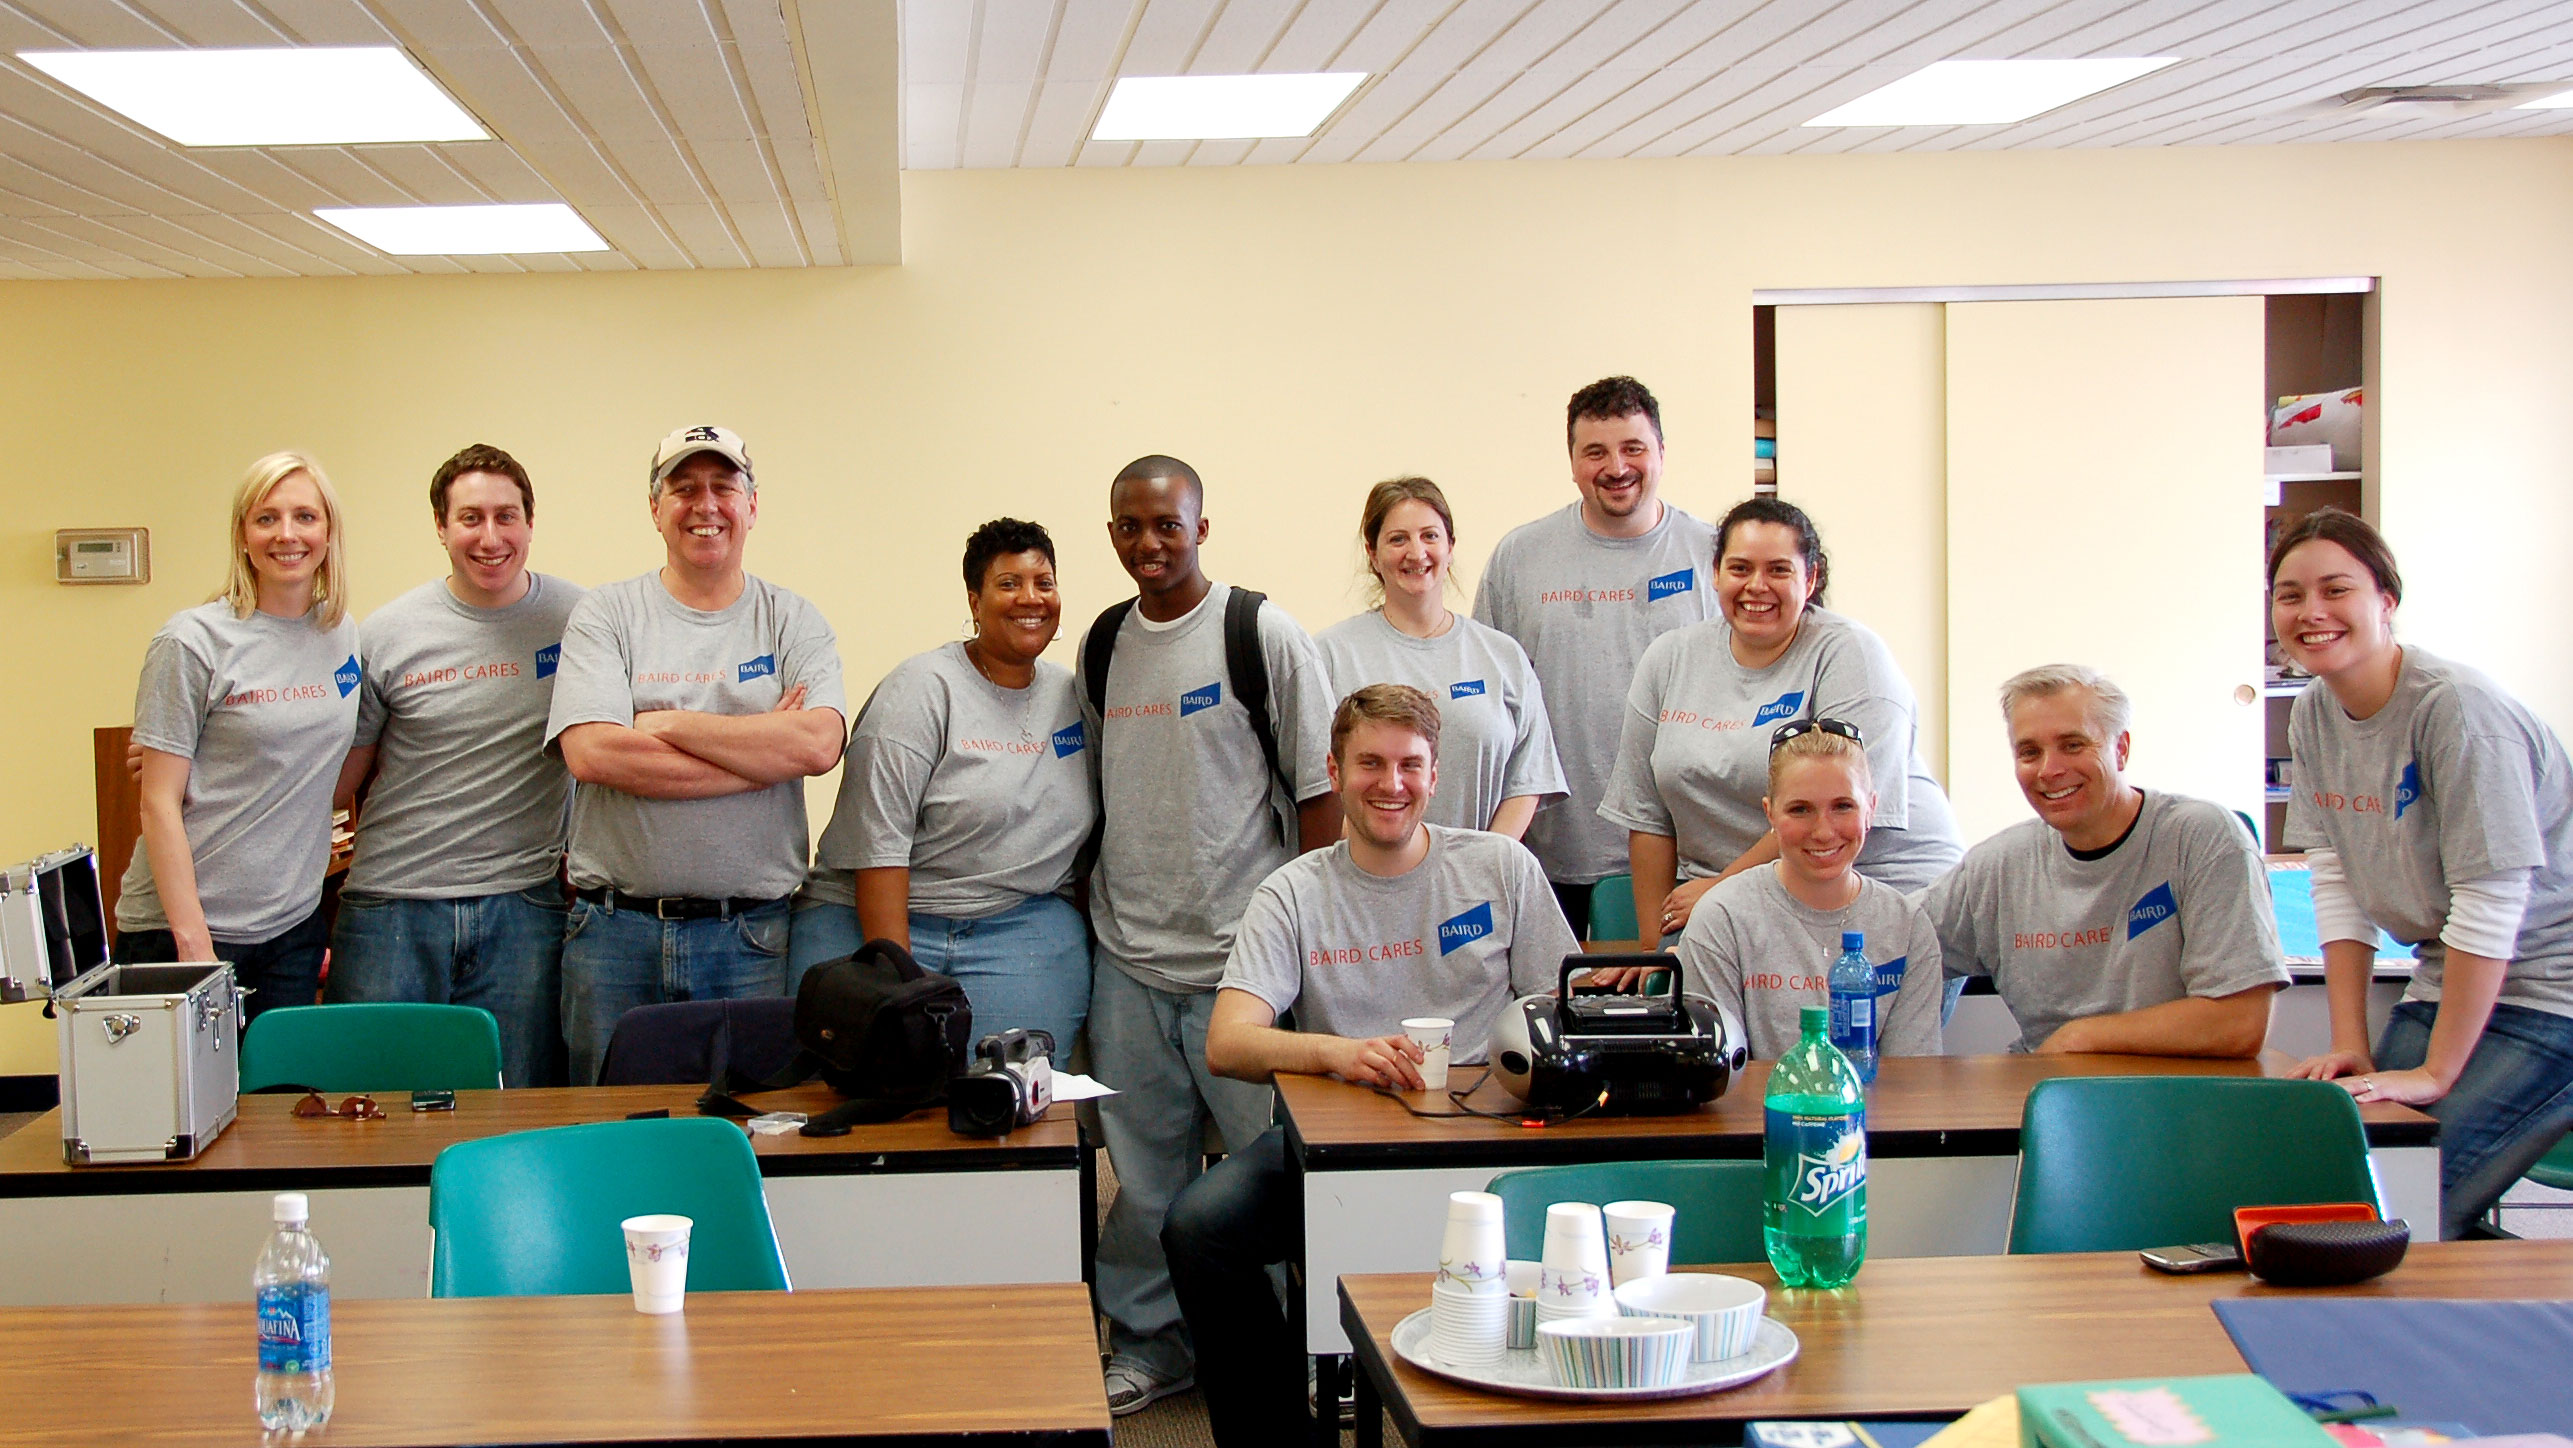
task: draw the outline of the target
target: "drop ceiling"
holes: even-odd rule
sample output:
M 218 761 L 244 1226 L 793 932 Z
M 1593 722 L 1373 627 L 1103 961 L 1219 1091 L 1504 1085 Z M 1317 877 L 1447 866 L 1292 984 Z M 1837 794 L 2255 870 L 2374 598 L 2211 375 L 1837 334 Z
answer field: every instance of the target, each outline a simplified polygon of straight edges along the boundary
M 1271 164 L 2238 144 L 2573 135 L 2573 110 L 2340 108 L 2332 98 L 2362 88 L 2417 84 L 2573 88 L 2573 5 L 2560 0 L 1203 0 L 0 0 L 0 278 L 318 275 L 825 266 L 898 260 L 901 169 Z M 14 58 L 20 49 L 399 44 L 493 132 L 494 141 L 427 145 L 186 150 L 105 111 Z M 2180 56 L 2156 74 L 2015 126 L 1830 130 L 1800 122 L 1937 59 L 2099 56 Z M 1373 77 L 1313 138 L 1267 141 L 1099 143 L 1085 140 L 1116 76 L 1363 70 Z M 384 256 L 312 218 L 316 206 L 559 201 L 576 207 L 614 248 L 601 254 L 440 258 Z

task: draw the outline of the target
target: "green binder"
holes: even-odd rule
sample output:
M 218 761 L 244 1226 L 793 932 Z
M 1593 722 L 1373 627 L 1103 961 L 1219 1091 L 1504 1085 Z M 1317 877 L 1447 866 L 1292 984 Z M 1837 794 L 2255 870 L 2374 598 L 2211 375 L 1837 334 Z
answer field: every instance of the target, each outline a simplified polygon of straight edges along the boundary
M 2018 1390 L 2021 1448 L 2334 1448 L 2335 1440 L 2263 1378 L 2241 1375 L 2027 1386 Z

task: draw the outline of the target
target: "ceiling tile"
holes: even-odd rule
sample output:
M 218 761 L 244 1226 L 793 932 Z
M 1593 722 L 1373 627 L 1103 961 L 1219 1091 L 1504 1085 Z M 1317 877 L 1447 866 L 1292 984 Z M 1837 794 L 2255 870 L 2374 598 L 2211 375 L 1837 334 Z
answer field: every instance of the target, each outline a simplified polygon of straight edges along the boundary
M 339 46 L 398 44 L 400 39 L 359 0 L 256 0 L 259 5 L 295 44 Z
M 1213 22 L 1220 0 L 1148 0 L 1118 69 L 1121 75 L 1166 76 L 1188 74 L 1201 41 Z
M 269 23 L 257 9 L 234 0 L 124 0 L 127 5 L 145 12 L 182 45 L 194 47 L 269 47 L 294 43 L 294 39 Z
M 693 49 L 664 46 L 638 46 L 633 51 L 669 119 L 681 135 L 722 139 L 748 139 L 758 134 L 723 49 L 710 43 Z
M 611 43 L 611 37 L 596 19 L 585 0 L 469 0 L 489 11 L 508 32 L 511 43 L 540 48 L 597 46 Z
M 702 0 L 604 0 L 605 8 L 626 40 L 640 47 L 660 47 L 711 49 L 718 39 Z

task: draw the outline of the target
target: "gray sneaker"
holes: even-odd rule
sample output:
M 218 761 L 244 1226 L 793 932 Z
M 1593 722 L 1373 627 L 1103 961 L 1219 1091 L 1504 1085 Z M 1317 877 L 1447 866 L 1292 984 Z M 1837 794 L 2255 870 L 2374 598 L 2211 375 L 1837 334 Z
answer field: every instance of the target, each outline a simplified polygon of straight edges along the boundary
M 1161 1399 L 1194 1388 L 1193 1375 L 1170 1379 L 1160 1377 L 1138 1364 L 1121 1360 L 1112 1362 L 1104 1369 L 1103 1378 L 1107 1404 L 1114 1418 L 1130 1415 Z

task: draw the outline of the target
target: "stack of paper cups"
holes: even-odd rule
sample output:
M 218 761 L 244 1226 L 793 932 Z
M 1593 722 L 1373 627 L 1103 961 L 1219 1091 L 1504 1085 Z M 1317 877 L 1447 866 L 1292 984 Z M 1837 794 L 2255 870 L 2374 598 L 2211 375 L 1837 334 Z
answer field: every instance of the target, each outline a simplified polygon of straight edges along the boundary
M 1601 1209 L 1605 1222 L 1612 1286 L 1667 1273 L 1676 1210 L 1669 1204 L 1645 1201 L 1620 1201 L 1607 1204 Z
M 1495 1194 L 1468 1191 L 1451 1194 L 1439 1269 L 1433 1288 L 1431 1336 L 1433 1354 L 1455 1366 L 1488 1366 L 1499 1362 L 1506 1343 L 1510 1313 L 1502 1202 Z
M 1564 1202 L 1549 1206 L 1540 1265 L 1537 1315 L 1539 1323 L 1578 1317 L 1619 1315 L 1613 1298 L 1600 1208 L 1587 1203 Z

